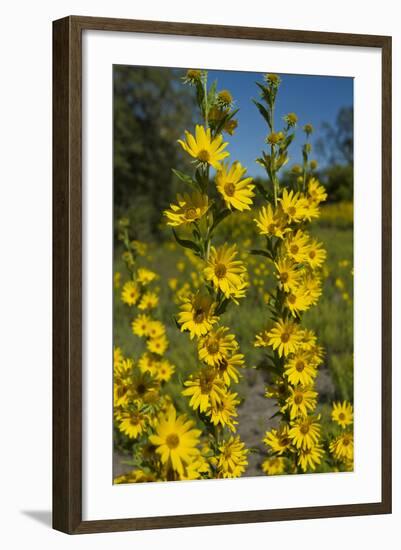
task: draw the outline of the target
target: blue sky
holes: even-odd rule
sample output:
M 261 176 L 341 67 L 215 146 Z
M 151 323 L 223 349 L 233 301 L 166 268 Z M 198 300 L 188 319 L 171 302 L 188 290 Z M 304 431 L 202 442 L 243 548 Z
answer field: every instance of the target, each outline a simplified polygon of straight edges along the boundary
M 340 108 L 353 106 L 353 78 L 280 74 L 282 80 L 276 103 L 275 120 L 276 131 L 284 115 L 289 112 L 295 112 L 298 116 L 298 128 L 296 137 L 290 148 L 290 165 L 301 162 L 301 147 L 304 142 L 304 134 L 300 129 L 304 123 L 312 123 L 315 129 L 311 143 L 320 136 L 322 122 L 334 123 L 338 112 Z M 248 168 L 248 173 L 253 176 L 264 175 L 263 169 L 255 162 L 255 158 L 260 155 L 268 129 L 266 124 L 250 98 L 259 99 L 259 90 L 254 82 L 263 80 L 263 74 L 259 73 L 226 71 L 215 71 L 209 70 L 209 85 L 213 80 L 218 79 L 218 89 L 229 89 L 235 99 L 235 106 L 240 109 L 238 116 L 239 126 L 234 135 L 228 137 L 230 143 L 229 148 L 232 160 L 238 160 Z M 319 156 L 315 150 L 311 157 L 320 160 Z

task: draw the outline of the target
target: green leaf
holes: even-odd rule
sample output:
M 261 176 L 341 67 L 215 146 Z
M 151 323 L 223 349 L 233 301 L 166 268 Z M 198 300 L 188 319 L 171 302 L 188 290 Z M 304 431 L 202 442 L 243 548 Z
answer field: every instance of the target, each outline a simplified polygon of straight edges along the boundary
M 260 113 L 263 117 L 267 123 L 270 129 L 272 129 L 272 125 L 271 116 L 270 112 L 260 103 L 255 100 L 252 100 L 258 109 Z
M 172 229 L 175 238 L 178 244 L 180 244 L 182 247 L 190 249 L 194 251 L 199 255 L 201 254 L 201 250 L 199 246 L 194 242 L 190 240 L 184 239 L 182 239 L 179 237 L 174 229 Z
M 260 194 L 266 199 L 268 198 L 268 193 L 267 191 L 262 184 L 258 181 L 255 181 L 253 182 Z
M 208 102 L 209 106 L 213 105 L 215 101 L 216 90 L 217 86 L 217 80 L 215 80 L 211 85 L 209 89 L 208 96 Z
M 250 254 L 254 255 L 258 255 L 266 257 L 270 259 L 272 259 L 271 253 L 268 251 L 261 249 L 251 249 L 250 252 Z
M 195 181 L 189 176 L 186 174 L 178 170 L 174 169 L 172 169 L 172 172 L 183 182 L 192 186 L 196 186 L 197 185 Z
M 220 304 L 216 310 L 216 315 L 219 315 L 217 316 L 224 314 L 226 310 L 229 303 L 230 303 L 230 299 L 229 298 L 225 298 Z

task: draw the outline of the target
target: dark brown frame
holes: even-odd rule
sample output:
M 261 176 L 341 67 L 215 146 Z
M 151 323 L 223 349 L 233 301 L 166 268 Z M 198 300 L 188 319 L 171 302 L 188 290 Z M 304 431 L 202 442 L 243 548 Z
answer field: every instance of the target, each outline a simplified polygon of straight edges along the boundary
M 71 534 L 245 523 L 391 513 L 391 247 L 391 37 L 275 29 L 208 25 L 70 16 L 53 22 L 53 301 L 53 528 Z M 274 41 L 379 48 L 382 52 L 382 489 L 382 501 L 364 504 L 340 505 L 284 509 L 248 511 L 140 518 L 82 521 L 82 429 L 81 346 L 82 330 L 82 268 L 81 163 L 81 82 L 82 30 L 96 30 Z

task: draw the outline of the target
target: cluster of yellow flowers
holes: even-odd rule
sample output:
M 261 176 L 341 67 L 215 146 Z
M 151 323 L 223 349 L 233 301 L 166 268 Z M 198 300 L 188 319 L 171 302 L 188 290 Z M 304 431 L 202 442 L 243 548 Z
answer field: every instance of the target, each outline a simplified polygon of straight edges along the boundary
M 293 112 L 284 117 L 284 128 L 278 132 L 274 129 L 274 112 L 276 97 L 280 84 L 280 78 L 276 75 L 267 75 L 265 83 L 259 85 L 261 92 L 261 101 L 255 103 L 266 122 L 270 132 L 266 139 L 269 148 L 258 161 L 265 169 L 272 186 L 272 194 L 262 188 L 261 193 L 266 203 L 260 210 L 255 222 L 260 234 L 265 240 L 265 248 L 253 250 L 253 254 L 266 257 L 273 267 L 276 286 L 267 303 L 273 323 L 256 335 L 255 346 L 267 349 L 266 361 L 273 380 L 266 392 L 266 397 L 275 399 L 277 406 L 278 425 L 265 434 L 264 442 L 269 454 L 261 466 L 267 475 L 313 471 L 320 464 L 325 453 L 322 441 L 320 415 L 316 411 L 318 396 L 315 385 L 318 369 L 323 361 L 324 353 L 322 347 L 318 345 L 315 333 L 302 326 L 302 314 L 316 304 L 322 292 L 322 268 L 327 255 L 323 245 L 307 232 L 306 225 L 321 215 L 319 205 L 327 199 L 327 193 L 313 173 L 317 162 L 308 160 L 311 149 L 309 137 L 313 130 L 310 124 L 304 126 L 306 141 L 302 148 L 303 166 L 295 165 L 291 171 L 294 181 L 284 188 L 279 183 L 278 172 L 288 161 L 288 146 L 293 140 L 297 117 Z
M 275 401 L 274 427 L 265 433 L 266 456 L 261 466 L 266 475 L 303 472 L 353 469 L 353 407 L 349 402 L 333 403 L 331 418 L 338 427 L 328 436 L 322 429 L 316 380 L 324 358 L 324 350 L 318 343 L 316 334 L 304 325 L 302 315 L 317 303 L 322 293 L 323 281 L 328 272 L 324 265 L 327 254 L 322 244 L 307 231 L 307 225 L 320 217 L 320 206 L 328 196 L 316 176 L 317 161 L 310 160 L 312 125 L 302 127 L 306 137 L 302 150 L 303 164 L 291 167 L 292 181 L 284 186 L 277 175 L 289 160 L 288 149 L 294 138 L 297 119 L 296 113 L 286 114 L 281 131 L 274 128 L 274 111 L 281 78 L 269 73 L 259 85 L 262 99 L 254 102 L 268 125 L 267 149 L 257 161 L 266 169 L 270 186 L 257 185 L 238 161 L 230 163 L 224 134 L 232 135 L 236 128 L 234 101 L 228 90 L 218 91 L 216 83 L 208 86 L 207 71 L 188 70 L 184 82 L 194 87 L 202 119 L 193 132 L 185 131 L 185 139 L 177 141 L 181 148 L 192 159 L 193 173 L 172 172 L 187 187 L 163 213 L 175 239 L 164 245 L 168 251 L 183 250 L 185 255 L 179 259 L 175 269 L 185 277 L 169 277 L 168 284 L 177 307 L 175 323 L 180 332 L 185 333 L 193 344 L 197 359 L 187 378 L 178 381 L 180 394 L 187 399 L 185 407 L 170 398 L 168 387 L 176 368 L 168 359 L 169 340 L 167 328 L 158 315 L 159 302 L 158 275 L 137 260 L 145 254 L 146 245 L 131 239 L 128 219 L 119 222 L 119 237 L 125 248 L 123 259 L 131 278 L 122 285 L 121 300 L 133 314 L 131 324 L 132 334 L 142 339 L 144 351 L 135 361 L 116 347 L 114 354 L 114 416 L 117 433 L 132 442 L 132 471 L 115 479 L 119 483 L 237 477 L 246 473 L 249 451 L 237 433 L 240 399 L 234 385 L 240 380 L 245 361 L 236 336 L 223 318 L 228 308 L 238 306 L 252 285 L 268 310 L 268 321 L 255 337 L 254 346 L 264 350 L 262 365 L 271 378 L 264 396 Z M 238 247 L 238 217 L 242 217 L 263 240 L 263 247 L 251 250 L 253 234 L 242 235 L 242 247 Z M 115 288 L 121 287 L 121 273 L 115 276 Z M 222 238 L 223 225 L 233 228 Z M 339 278 L 335 286 L 345 294 Z M 253 209 L 256 200 L 260 206 L 256 214 Z M 252 277 L 248 271 L 248 261 L 252 266 Z M 274 284 L 265 286 L 270 277 Z
M 186 81 L 195 86 L 197 99 L 204 123 L 196 125 L 194 135 L 185 130 L 185 141 L 179 140 L 181 148 L 194 159 L 194 175 L 189 175 L 174 171 L 178 178 L 193 189 L 192 193 L 178 194 L 176 200 L 165 213 L 167 225 L 171 226 L 177 243 L 196 256 L 197 270 L 201 275 L 195 282 L 195 291 L 189 285 L 180 292 L 181 303 L 177 318 L 177 324 L 182 332 L 187 332 L 191 340 L 196 339 L 199 366 L 184 383 L 183 395 L 189 398 L 189 405 L 198 415 L 207 435 L 207 459 L 213 477 L 237 477 L 243 473 L 247 465 L 247 449 L 236 435 L 238 394 L 232 390 L 232 384 L 239 382 L 240 370 L 244 365 L 244 359 L 235 336 L 221 321 L 221 317 L 230 303 L 238 304 L 240 299 L 245 297 L 248 285 L 246 265 L 238 256 L 237 246 L 225 242 L 220 246 L 213 245 L 213 238 L 219 223 L 234 211 L 242 212 L 251 209 L 254 188 L 251 177 L 246 177 L 246 170 L 238 161 L 231 164 L 225 161 L 229 155 L 221 132 L 233 133 L 236 125 L 229 123 L 234 121 L 233 99 L 227 90 L 217 92 L 215 83 L 208 89 L 207 72 L 190 70 L 187 74 Z M 180 238 L 176 231 L 177 226 L 191 235 L 191 239 Z M 215 169 L 215 176 L 211 177 L 210 168 Z
M 354 445 L 354 440 L 353 433 L 350 428 L 353 423 L 353 408 L 351 404 L 345 401 L 341 403 L 337 402 L 333 404 L 331 416 L 332 420 L 338 424 L 341 428 L 341 433 L 336 436 L 331 442 L 329 448 L 339 468 L 342 466 L 348 471 L 353 471 Z

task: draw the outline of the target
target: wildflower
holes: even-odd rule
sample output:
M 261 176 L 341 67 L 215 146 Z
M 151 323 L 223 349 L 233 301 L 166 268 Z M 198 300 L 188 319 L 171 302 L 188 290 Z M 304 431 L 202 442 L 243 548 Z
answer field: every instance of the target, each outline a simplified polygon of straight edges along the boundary
M 315 363 L 313 360 L 313 355 L 305 351 L 299 351 L 290 357 L 285 365 L 285 375 L 287 376 L 289 383 L 295 386 L 299 384 L 306 386 L 312 385 L 317 374 Z
M 141 314 L 143 315 L 138 315 L 132 322 L 131 326 L 133 334 L 134 334 L 140 337 L 147 336 L 149 335 L 149 332 L 150 326 L 152 322 L 151 318 L 147 315 L 145 314 Z
M 272 429 L 268 432 L 265 433 L 265 437 L 263 441 L 267 446 L 271 448 L 274 453 L 281 455 L 289 448 L 291 444 L 291 440 L 289 436 L 289 430 L 287 425 L 283 425 L 278 429 Z
M 285 469 L 286 460 L 282 457 L 268 457 L 262 464 L 262 468 L 263 472 L 267 475 L 279 475 L 284 473 Z
M 267 136 L 266 140 L 268 144 L 272 145 L 276 145 L 283 141 L 285 136 L 283 132 L 279 131 L 280 132 L 272 132 Z
M 343 460 L 352 461 L 354 453 L 354 439 L 352 433 L 346 432 L 337 437 L 330 445 L 330 451 L 336 459 Z
M 239 435 L 236 437 L 232 436 L 219 447 L 220 454 L 217 461 L 218 477 L 231 478 L 239 477 L 245 470 L 248 464 L 247 457 L 248 451 L 245 447 L 244 443 L 240 441 Z
M 239 373 L 237 367 L 243 367 L 244 363 L 244 355 L 236 353 L 228 357 L 223 357 L 218 363 L 216 368 L 218 376 L 222 378 L 226 386 L 230 385 L 233 380 L 236 384 L 239 380 Z
M 160 456 L 162 463 L 172 467 L 178 474 L 183 475 L 185 469 L 192 461 L 194 456 L 197 456 L 199 452 L 196 446 L 199 442 L 200 430 L 193 429 L 194 423 L 183 415 L 177 416 L 175 408 L 171 406 L 166 415 L 161 417 L 156 427 L 156 433 L 149 437 L 150 442 L 156 446 L 156 451 Z
M 312 202 L 318 204 L 326 200 L 327 198 L 327 194 L 325 189 L 319 182 L 316 178 L 312 178 L 309 180 L 308 187 L 308 194 Z
M 300 282 L 302 275 L 302 270 L 297 269 L 297 264 L 292 260 L 288 258 L 284 257 L 280 257 L 275 264 L 277 271 L 276 277 L 278 278 L 280 288 L 286 292 L 290 292 L 296 290 Z
M 211 405 L 206 414 L 210 416 L 210 420 L 213 425 L 227 426 L 231 431 L 235 432 L 236 428 L 235 425 L 239 423 L 233 419 L 238 416 L 238 412 L 236 410 L 236 406 L 239 404 L 238 393 L 225 392 L 222 396 L 219 401 L 216 401 Z
M 138 305 L 139 310 L 153 309 L 158 306 L 159 300 L 158 295 L 154 292 L 146 292 L 142 297 Z
M 318 162 L 316 160 L 312 159 L 309 164 L 311 170 L 316 170 L 316 169 L 318 166 Z
M 156 338 L 152 338 L 147 341 L 147 347 L 150 352 L 155 353 L 159 355 L 163 355 L 167 349 L 168 347 L 168 340 L 165 335 L 163 335 Z
M 304 286 L 293 289 L 293 291 L 287 294 L 284 302 L 286 306 L 294 317 L 299 316 L 300 313 L 305 311 L 310 308 L 311 302 L 310 295 L 306 292 Z
M 202 71 L 197 69 L 188 69 L 184 78 L 183 76 L 183 82 L 187 84 L 194 85 L 200 81 L 202 76 Z
M 306 134 L 308 137 L 312 132 L 313 134 L 313 128 L 312 124 L 308 123 L 303 126 L 303 130 Z
M 267 207 L 262 207 L 259 213 L 259 218 L 254 220 L 256 224 L 259 229 L 261 235 L 274 236 L 283 239 L 285 234 L 291 229 L 287 227 L 287 222 L 283 212 L 281 208 L 277 209 L 274 211 L 272 206 L 268 203 Z
M 310 417 L 304 418 L 301 417 L 291 423 L 291 427 L 289 431 L 289 436 L 291 439 L 293 444 L 299 449 L 311 448 L 316 445 L 319 439 L 320 435 L 320 425 L 314 417 Z
M 216 403 L 222 399 L 224 392 L 222 380 L 217 377 L 214 369 L 210 367 L 206 367 L 199 371 L 183 384 L 187 387 L 182 391 L 182 395 L 191 397 L 190 402 L 190 406 L 195 410 L 199 408 L 200 412 L 206 412 L 209 407 L 214 407 Z
M 309 243 L 309 247 L 305 257 L 305 261 L 309 264 L 312 269 L 316 269 L 321 267 L 326 259 L 327 255 L 326 251 L 323 247 L 322 243 L 320 243 L 314 239 Z
M 140 296 L 140 290 L 138 284 L 133 281 L 129 281 L 124 284 L 122 291 L 121 298 L 123 302 L 130 306 L 132 306 L 136 304 Z
M 222 196 L 226 204 L 229 209 L 233 208 L 240 211 L 249 210 L 252 203 L 254 185 L 251 185 L 252 179 L 250 176 L 241 180 L 246 172 L 246 168 L 242 167 L 239 162 L 234 162 L 230 169 L 228 164 L 223 163 L 220 170 L 216 173 L 216 183 L 217 189 Z
M 172 226 L 178 226 L 191 223 L 202 218 L 209 208 L 208 199 L 207 195 L 204 195 L 199 192 L 195 192 L 191 194 L 186 193 L 183 195 L 177 194 L 177 204 L 170 204 L 170 210 L 165 210 L 164 213 L 167 219 L 167 225 Z
M 265 81 L 272 86 L 278 87 L 281 81 L 280 77 L 276 74 L 269 73 L 264 76 Z
M 139 268 L 137 271 L 137 278 L 136 280 L 140 283 L 145 286 L 151 282 L 156 279 L 157 275 L 152 271 L 148 269 L 144 268 Z
M 297 125 L 298 119 L 297 115 L 295 113 L 291 112 L 284 116 L 284 121 L 287 123 L 288 127 L 293 127 Z
M 113 481 L 114 484 L 143 483 L 141 482 L 153 482 L 157 480 L 154 474 L 146 472 L 141 469 L 134 469 L 127 473 L 116 477 Z
M 131 378 L 132 370 L 134 365 L 131 359 L 127 358 L 115 363 L 114 368 L 113 386 L 114 390 L 114 406 L 119 407 L 127 404 L 129 399 L 130 392 L 131 386 Z
M 178 140 L 178 142 L 185 151 L 200 162 L 209 164 L 210 165 L 217 170 L 220 168 L 220 161 L 229 156 L 229 153 L 224 150 L 228 144 L 223 142 L 222 134 L 212 139 L 210 127 L 205 131 L 204 127 L 200 125 L 196 125 L 195 132 L 195 137 L 187 131 L 185 131 L 186 141 Z
M 308 470 L 314 471 L 317 465 L 319 465 L 324 454 L 323 449 L 321 445 L 317 444 L 309 448 L 300 449 L 297 462 L 304 472 Z
M 295 175 L 299 175 L 302 174 L 302 166 L 298 164 L 294 164 L 291 169 L 291 173 Z
M 155 356 L 146 352 L 139 358 L 138 365 L 141 372 L 145 374 L 147 372 L 154 376 L 159 365 L 159 359 Z
M 124 410 L 118 414 L 117 423 L 119 430 L 130 438 L 135 439 L 139 437 L 144 431 L 146 427 L 148 421 L 148 417 L 142 412 L 136 409 L 132 410 Z
M 289 408 L 290 412 L 290 416 L 291 420 L 299 416 L 307 416 L 308 412 L 313 410 L 316 406 L 316 402 L 317 392 L 310 389 L 304 388 L 301 386 L 294 388 L 288 387 L 290 394 L 286 401 L 286 405 L 282 408 L 282 412 L 288 408 Z
M 161 322 L 156 320 L 149 320 L 148 322 L 147 329 L 147 333 L 146 335 L 153 339 L 158 338 L 165 335 L 166 331 L 165 325 Z
M 279 200 L 282 210 L 287 217 L 290 223 L 299 223 L 305 216 L 307 203 L 304 197 L 298 193 L 294 193 L 293 191 L 288 192 L 287 189 L 284 189 L 282 196 Z
M 155 370 L 155 376 L 158 381 L 162 381 L 165 382 L 169 381 L 172 375 L 174 374 L 175 368 L 168 360 L 164 359 L 164 360 L 160 362 L 158 366 Z
M 204 270 L 204 275 L 207 281 L 211 281 L 216 288 L 221 290 L 226 297 L 230 297 L 236 290 L 240 289 L 244 282 L 243 277 L 246 269 L 242 261 L 234 259 L 238 253 L 236 249 L 236 245 L 230 246 L 226 243 L 217 249 L 212 246 L 207 266 Z
M 219 327 L 218 329 L 210 331 L 206 336 L 199 340 L 198 348 L 199 354 L 199 359 L 213 366 L 217 366 L 222 360 L 228 356 L 228 354 L 238 348 L 238 345 L 233 334 L 226 334 L 229 329 L 226 327 Z
M 332 419 L 339 424 L 342 428 L 346 428 L 349 425 L 353 423 L 353 407 L 349 402 L 345 401 L 341 403 L 337 402 L 333 403 L 333 409 L 331 415 Z
M 269 339 L 268 341 L 269 345 L 273 347 L 274 350 L 277 350 L 280 357 L 285 356 L 296 351 L 299 346 L 301 336 L 298 325 L 290 321 L 279 320 L 270 331 L 267 335 Z
M 181 325 L 181 331 L 189 330 L 191 340 L 195 336 L 201 336 L 206 334 L 218 320 L 217 316 L 214 315 L 215 305 L 212 299 L 209 295 L 198 293 L 188 298 L 181 306 L 181 311 L 178 316 L 178 321 Z
M 231 94 L 228 90 L 221 90 L 217 95 L 217 104 L 222 107 L 225 108 L 229 108 L 232 106 L 233 102 L 233 98 Z
M 296 230 L 298 231 L 285 238 L 284 243 L 284 249 L 287 256 L 293 260 L 298 263 L 302 263 L 306 260 L 309 249 L 309 238 L 307 234 L 300 230 Z
M 149 373 L 145 373 L 136 371 L 132 378 L 131 392 L 131 396 L 132 400 L 145 403 L 152 403 L 156 402 L 159 397 L 159 386 L 158 384 Z

